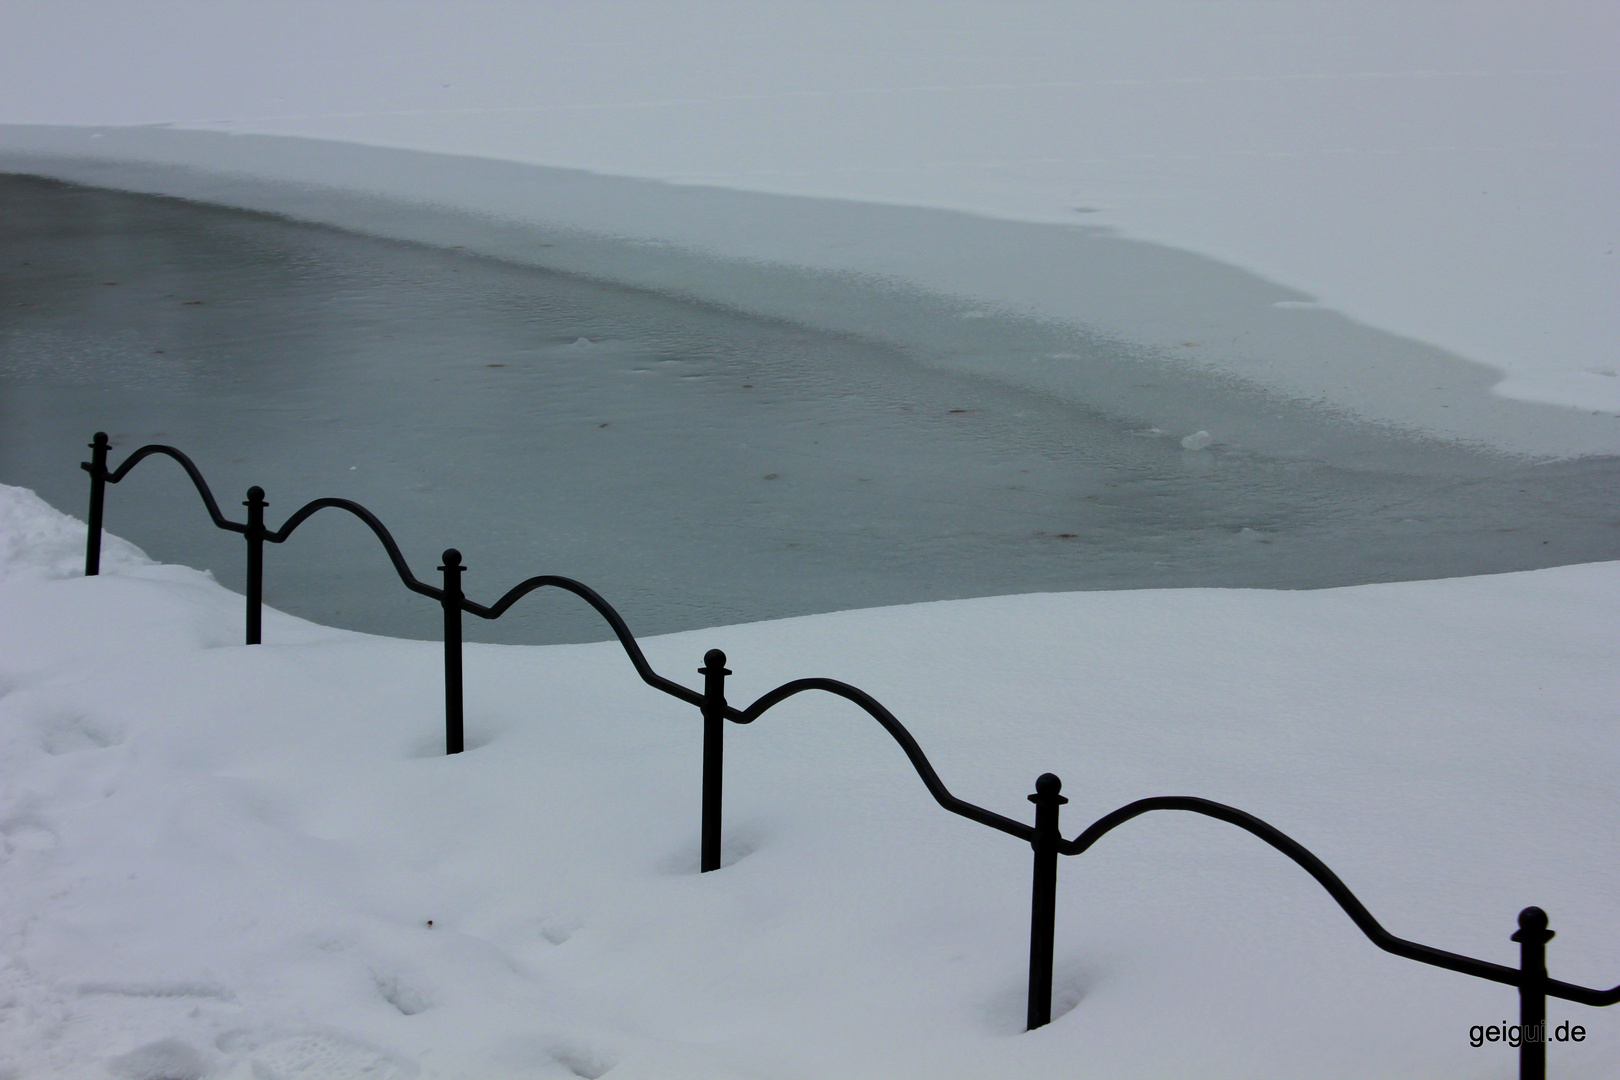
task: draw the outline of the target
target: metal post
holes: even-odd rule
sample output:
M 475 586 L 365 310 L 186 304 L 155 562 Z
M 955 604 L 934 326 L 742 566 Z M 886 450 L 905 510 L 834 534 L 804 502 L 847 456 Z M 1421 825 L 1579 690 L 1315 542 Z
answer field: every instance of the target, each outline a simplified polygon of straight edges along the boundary
M 264 511 L 267 506 L 264 490 L 258 486 L 251 486 L 247 492 L 247 498 L 243 505 L 248 508 L 248 519 L 245 534 L 247 545 L 247 558 L 246 645 L 261 644 L 262 607 L 263 551 L 265 538 Z
M 442 553 L 443 564 L 437 568 L 443 572 L 442 603 L 444 618 L 444 671 L 446 750 L 447 755 L 461 753 L 464 749 L 462 651 L 462 623 L 461 618 L 463 595 L 460 575 L 467 568 L 461 564 L 461 553 L 451 547 Z
M 700 873 L 720 869 L 723 762 L 723 732 L 725 701 L 724 680 L 731 672 L 725 667 L 726 657 L 723 651 L 713 648 L 704 655 L 705 666 L 698 671 L 705 676 L 704 699 L 701 707 L 704 725 Z
M 1061 780 L 1055 774 L 1047 773 L 1040 776 L 1035 783 L 1036 791 L 1027 798 L 1036 805 L 1035 835 L 1032 841 L 1034 856 L 1027 1018 L 1027 1031 L 1050 1024 L 1055 928 L 1056 868 L 1061 834 L 1059 824 L 1060 807 L 1069 800 L 1060 794 Z
M 107 472 L 106 463 L 110 445 L 107 433 L 98 431 L 89 445 L 93 452 L 92 462 L 80 464 L 91 476 L 91 485 L 86 552 L 85 576 L 98 576 L 102 536 L 104 496 Z
M 1546 1080 L 1546 987 L 1545 946 L 1556 934 L 1548 928 L 1548 916 L 1541 908 L 1532 906 L 1522 910 L 1518 917 L 1519 930 L 1510 937 L 1521 945 L 1520 984 L 1520 1080 Z

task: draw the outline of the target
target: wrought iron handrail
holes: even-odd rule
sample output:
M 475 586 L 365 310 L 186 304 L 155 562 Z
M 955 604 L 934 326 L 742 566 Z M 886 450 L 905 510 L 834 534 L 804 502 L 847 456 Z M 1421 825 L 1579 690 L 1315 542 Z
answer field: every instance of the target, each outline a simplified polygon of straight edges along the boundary
M 539 575 L 528 579 L 511 588 L 492 605 L 485 606 L 463 598 L 462 610 L 487 620 L 497 620 L 520 599 L 541 588 L 552 587 L 571 593 L 586 601 L 603 619 L 612 631 L 639 677 L 647 684 L 692 705 L 702 705 L 702 694 L 657 673 L 651 666 L 622 616 L 596 591 L 576 580 L 554 575 Z
M 1512 940 L 1521 943 L 1521 966 L 1515 968 L 1445 951 L 1399 937 L 1386 930 L 1332 870 L 1308 849 L 1267 822 L 1234 807 L 1192 796 L 1161 796 L 1134 801 L 1099 818 L 1070 841 L 1059 830 L 1062 780 L 1050 773 L 1040 776 L 1029 799 L 1037 807 L 1033 827 L 959 798 L 948 790 L 913 735 L 886 707 L 860 688 L 829 678 L 799 678 L 780 685 L 739 709 L 725 699 L 726 654 L 713 648 L 704 657 L 702 693 L 655 672 L 622 616 L 598 592 L 573 579 L 552 575 L 530 576 L 487 606 L 467 598 L 461 590 L 461 554 L 453 548 L 443 551 L 443 586 L 435 587 L 416 578 L 391 532 L 369 509 L 347 498 L 319 498 L 301 506 L 275 531 L 264 526 L 264 489 L 248 488 L 246 524 L 226 519 L 199 468 L 174 446 L 150 444 L 133 451 L 115 472 L 107 470 L 108 436 L 99 431 L 92 442 L 93 462 L 81 463 L 92 479 L 85 575 L 98 574 L 105 484 L 121 482 L 140 461 L 157 454 L 175 459 L 191 478 L 216 527 L 245 535 L 248 545 L 246 643 L 260 643 L 263 543 L 284 543 L 300 525 L 323 508 L 343 509 L 361 520 L 376 535 L 405 587 L 440 603 L 445 617 L 446 752 L 463 751 L 461 614 L 496 620 L 526 595 L 542 588 L 556 588 L 580 597 L 606 621 L 643 683 L 699 708 L 704 720 L 703 785 L 700 870 L 705 873 L 721 866 L 720 831 L 724 721 L 747 725 L 790 697 L 816 690 L 848 700 L 877 721 L 899 745 L 929 793 L 942 808 L 1031 844 L 1034 856 L 1027 1026 L 1032 1030 L 1050 1022 L 1057 855 L 1082 855 L 1108 833 L 1141 815 L 1160 810 L 1180 810 L 1220 820 L 1249 832 L 1298 864 L 1320 884 L 1371 942 L 1394 955 L 1518 988 L 1521 1000 L 1520 1080 L 1545 1080 L 1545 996 L 1601 1007 L 1620 1003 L 1620 986 L 1603 991 L 1548 978 L 1545 968 L 1544 945 L 1554 936 L 1540 907 L 1523 908 Z
M 813 677 L 789 681 L 762 695 L 744 710 L 728 709 L 727 718 L 741 724 L 751 723 L 769 709 L 790 697 L 808 691 L 819 690 L 851 701 L 875 719 L 899 744 L 928 791 L 943 809 L 1029 842 L 1035 838 L 1034 827 L 976 805 L 953 795 L 941 780 L 914 737 L 890 711 L 865 691 L 837 680 Z
M 230 521 L 224 517 L 210 488 L 197 466 L 188 456 L 174 447 L 158 444 L 148 444 L 131 453 L 116 471 L 106 476 L 106 483 L 117 483 L 122 481 L 134 467 L 147 457 L 157 455 L 167 456 L 177 461 L 193 482 L 199 493 L 212 520 L 219 529 L 241 533 L 246 531 L 246 524 Z M 81 468 L 92 469 L 91 463 L 81 463 Z
M 293 513 L 280 528 L 263 534 L 264 540 L 277 544 L 284 543 L 300 525 L 322 509 L 333 508 L 347 511 L 371 529 L 383 546 L 402 583 L 410 590 L 437 600 L 442 598 L 442 590 L 426 584 L 415 577 L 391 533 L 376 515 L 359 503 L 344 498 L 326 497 L 310 501 Z M 249 499 L 263 498 L 262 488 L 249 488 Z
M 1423 945 L 1397 936 L 1385 929 L 1331 869 L 1302 845 L 1268 823 L 1241 810 L 1202 798 L 1182 796 L 1161 796 L 1134 801 L 1103 816 L 1070 841 L 1061 841 L 1057 849 L 1064 855 L 1081 855 L 1108 833 L 1136 817 L 1159 810 L 1177 810 L 1199 814 L 1229 823 L 1254 835 L 1297 863 L 1327 891 L 1367 938 L 1383 950 L 1402 957 L 1516 987 L 1522 978 L 1520 970 Z M 1549 995 L 1593 1006 L 1605 1006 L 1620 1003 L 1620 985 L 1605 991 L 1549 979 L 1544 986 Z

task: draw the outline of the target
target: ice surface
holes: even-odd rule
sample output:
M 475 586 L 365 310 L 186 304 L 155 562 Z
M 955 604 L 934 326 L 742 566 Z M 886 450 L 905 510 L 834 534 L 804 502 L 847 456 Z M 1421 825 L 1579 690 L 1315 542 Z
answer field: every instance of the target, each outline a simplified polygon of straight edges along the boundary
M 1066 288 L 1062 264 L 1039 265 L 975 244 L 927 250 L 917 266 L 880 231 L 849 236 L 757 226 L 746 210 L 676 212 L 626 213 L 611 196 L 575 206 L 545 195 L 543 178 L 523 175 L 491 201 L 466 158 L 569 168 L 690 186 L 950 211 L 1042 226 L 1048 236 L 1082 233 L 1153 241 L 1249 270 L 1280 292 L 1258 301 L 1314 301 L 1328 310 L 1273 312 L 1313 320 L 1335 312 L 1505 372 L 1499 393 L 1612 413 L 1620 407 L 1613 385 L 1580 374 L 1612 366 L 1620 319 L 1614 124 L 1616 7 L 1580 0 L 1319 4 L 1132 0 L 1128 3 L 1020 4 L 894 0 L 881 4 L 535 4 L 217 3 L 195 0 L 113 7 L 81 1 L 8 5 L 0 55 L 0 124 L 80 126 L 62 137 L 14 125 L 0 143 L 79 156 L 206 164 L 211 172 L 288 177 L 487 211 L 494 203 L 523 220 L 575 226 L 606 215 L 607 231 L 717 252 L 853 271 L 888 272 L 963 296 L 970 311 L 1010 300 L 1055 318 L 1091 319 L 1090 288 Z M 1385 374 L 1351 385 L 1314 355 L 1199 331 L 1194 362 L 1362 407 L 1367 395 L 1448 426 L 1442 405 L 1390 390 Z M 345 161 L 343 144 L 446 154 L 438 181 Z M 1132 279 L 1133 290 L 1161 298 L 1164 311 L 1126 327 L 1149 335 L 1190 300 L 1170 281 Z

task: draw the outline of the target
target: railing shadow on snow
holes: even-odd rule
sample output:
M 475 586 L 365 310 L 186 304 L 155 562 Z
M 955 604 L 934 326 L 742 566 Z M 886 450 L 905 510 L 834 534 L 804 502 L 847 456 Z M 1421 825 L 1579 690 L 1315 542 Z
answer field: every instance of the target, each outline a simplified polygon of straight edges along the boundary
M 1523 908 L 1511 939 L 1521 945 L 1518 968 L 1464 956 L 1404 939 L 1386 931 L 1335 873 L 1309 850 L 1273 826 L 1241 810 L 1197 797 L 1165 796 L 1134 801 L 1098 819 L 1069 841 L 1060 832 L 1061 780 L 1050 772 L 1039 777 L 1028 800 L 1036 805 L 1033 826 L 955 797 L 941 780 L 914 737 L 890 711 L 862 689 L 830 678 L 802 678 L 777 686 L 743 709 L 728 703 L 725 693 L 726 655 L 716 648 L 704 655 L 702 692 L 654 672 L 624 619 L 604 598 L 583 583 L 555 575 L 528 577 L 487 607 L 465 597 L 460 551 L 445 549 L 438 588 L 416 578 L 387 527 L 364 506 L 343 498 L 320 498 L 303 505 L 275 531 L 265 526 L 266 493 L 257 485 L 247 490 L 245 523 L 226 519 L 196 463 L 175 447 L 153 444 L 138 447 L 115 471 L 108 471 L 109 436 L 99 431 L 90 445 L 93 461 L 81 463 L 91 479 L 85 574 L 98 575 L 106 484 L 120 483 L 138 463 L 153 455 L 174 458 L 191 479 L 216 527 L 243 535 L 247 544 L 246 644 L 260 644 L 264 543 L 284 544 L 298 527 L 322 509 L 341 509 L 358 518 L 374 533 L 406 588 L 439 603 L 443 609 L 446 752 L 451 755 L 463 751 L 462 613 L 494 621 L 530 592 L 551 587 L 576 595 L 592 607 L 610 627 L 638 676 L 648 685 L 699 709 L 704 724 L 700 871 L 719 870 L 724 722 L 750 724 L 776 705 L 800 693 L 819 691 L 847 700 L 876 720 L 900 746 L 929 793 L 942 808 L 1031 844 L 1034 855 L 1026 1028 L 1033 1030 L 1051 1022 L 1057 855 L 1081 855 L 1117 827 L 1151 811 L 1174 810 L 1204 815 L 1247 831 L 1296 863 L 1321 885 L 1374 945 L 1397 956 L 1517 988 L 1520 995 L 1520 1080 L 1545 1080 L 1545 999 L 1549 996 L 1599 1008 L 1620 1002 L 1620 986 L 1602 991 L 1548 978 L 1544 947 L 1554 935 L 1540 907 Z

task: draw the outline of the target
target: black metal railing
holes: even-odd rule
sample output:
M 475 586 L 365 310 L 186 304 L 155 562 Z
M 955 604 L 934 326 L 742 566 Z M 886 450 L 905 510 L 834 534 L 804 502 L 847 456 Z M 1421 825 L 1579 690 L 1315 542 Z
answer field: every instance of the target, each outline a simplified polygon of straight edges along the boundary
M 1201 798 L 1169 796 L 1138 800 L 1101 817 L 1069 841 L 1060 831 L 1061 780 L 1050 772 L 1039 777 L 1028 800 L 1036 805 L 1033 826 L 955 797 L 941 780 L 914 737 L 887 708 L 860 688 L 829 678 L 800 678 L 774 688 L 743 709 L 729 704 L 725 696 L 726 655 L 716 648 L 704 655 L 701 693 L 654 672 L 622 617 L 597 592 L 572 579 L 545 574 L 521 581 L 488 607 L 467 598 L 463 592 L 461 552 L 451 547 L 443 552 L 441 588 L 416 579 L 390 532 L 372 512 L 349 499 L 321 498 L 303 505 L 275 531 L 264 525 L 265 492 L 258 486 L 247 489 L 247 522 L 226 520 L 198 467 L 174 447 L 153 444 L 137 448 L 115 471 L 108 471 L 109 436 L 99 431 L 92 442 L 93 459 L 81 465 L 92 477 L 85 575 L 98 575 L 106 484 L 121 482 L 139 462 L 155 454 L 174 458 L 192 479 L 216 527 L 244 535 L 247 543 L 246 644 L 260 644 L 264 543 L 284 543 L 298 526 L 323 508 L 344 509 L 360 519 L 377 536 L 405 587 L 443 606 L 446 753 L 463 751 L 462 612 L 496 620 L 527 594 L 541 588 L 557 588 L 582 598 L 604 618 L 642 682 L 699 709 L 704 724 L 700 872 L 719 870 L 725 721 L 750 724 L 776 705 L 802 692 L 817 691 L 846 699 L 875 719 L 900 746 L 929 793 L 944 809 L 1029 843 L 1034 855 L 1027 1018 L 1031 1031 L 1051 1022 L 1057 855 L 1081 855 L 1112 830 L 1145 813 L 1175 809 L 1217 819 L 1249 832 L 1298 864 L 1328 892 L 1366 937 L 1383 950 L 1401 957 L 1518 988 L 1520 996 L 1520 1080 L 1545 1080 L 1545 1001 L 1549 996 L 1595 1007 L 1620 1003 L 1620 987 L 1599 991 L 1547 977 L 1544 946 L 1554 936 L 1540 907 L 1523 908 L 1511 940 L 1520 943 L 1520 964 L 1515 968 L 1448 952 L 1398 937 L 1384 929 L 1335 873 L 1311 852 L 1273 826 L 1241 810 Z

